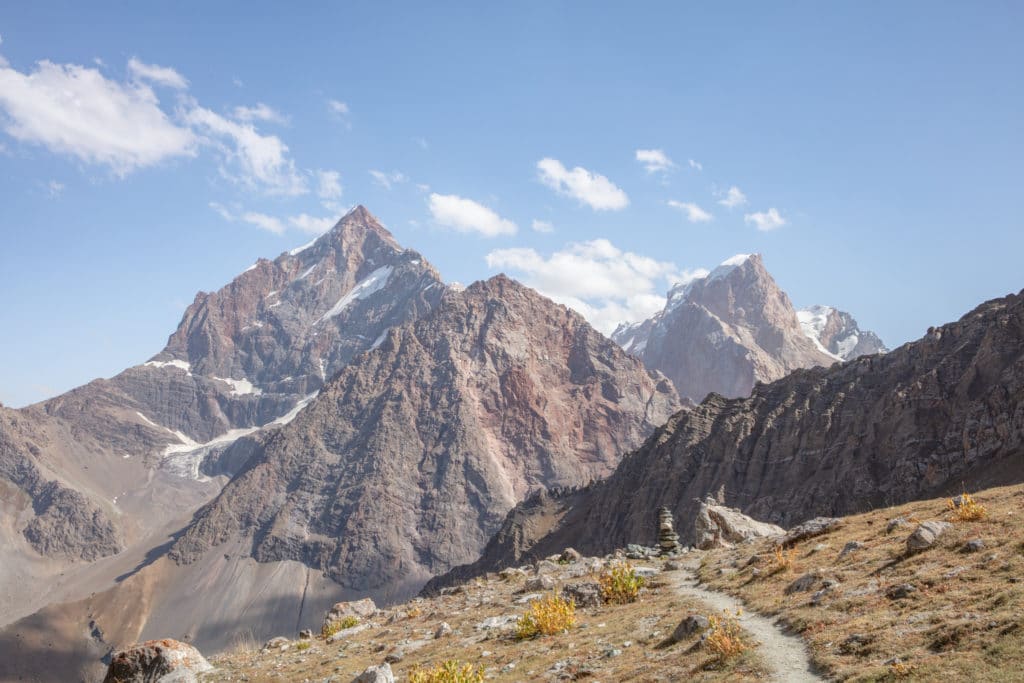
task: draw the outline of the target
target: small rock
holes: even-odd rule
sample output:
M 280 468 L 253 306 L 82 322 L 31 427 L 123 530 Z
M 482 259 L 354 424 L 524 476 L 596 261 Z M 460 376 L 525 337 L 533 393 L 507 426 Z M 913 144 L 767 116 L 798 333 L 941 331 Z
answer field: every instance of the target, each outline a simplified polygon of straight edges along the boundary
M 557 563 L 547 560 L 541 560 L 534 565 L 534 572 L 536 576 L 540 577 L 547 574 L 553 574 L 559 572 L 561 568 Z
M 913 584 L 906 583 L 902 584 L 898 584 L 890 587 L 886 592 L 886 596 L 890 599 L 900 599 L 908 597 L 912 593 L 916 592 L 917 588 Z
M 810 590 L 821 579 L 820 575 L 815 572 L 811 572 L 796 579 L 787 586 L 784 591 L 787 595 L 799 592 L 804 592 Z
M 928 521 L 919 525 L 911 535 L 906 540 L 906 548 L 908 554 L 922 551 L 932 547 L 936 543 L 940 536 L 952 527 L 951 523 L 939 521 Z
M 604 657 L 609 658 L 620 656 L 623 650 L 615 648 L 611 648 L 604 651 Z
M 910 526 L 910 522 L 902 516 L 887 521 L 886 530 L 886 534 L 890 534 L 898 529 L 908 527 Z
M 394 683 L 395 679 L 389 663 L 385 663 L 378 666 L 370 666 L 360 675 L 353 679 L 352 683 Z
M 289 646 L 291 641 L 287 637 L 278 636 L 267 641 L 262 648 L 265 650 L 282 650 Z
M 966 542 L 962 549 L 962 552 L 967 553 L 971 553 L 978 552 L 985 549 L 986 545 L 983 539 L 977 538 L 979 539 L 973 539 Z
M 679 562 L 674 560 L 670 560 L 664 563 L 664 571 L 678 571 L 683 569 L 683 565 Z
M 789 530 L 778 542 L 779 545 L 788 546 L 803 540 L 825 534 L 830 532 L 841 526 L 842 522 L 839 518 L 818 517 L 803 523 Z
M 944 578 L 954 578 L 958 576 L 963 572 L 967 571 L 967 567 L 963 566 L 956 566 L 949 571 L 944 574 Z
M 385 663 L 392 664 L 398 663 L 402 661 L 405 655 L 404 651 L 401 647 L 397 647 L 391 652 L 385 656 Z
M 568 584 L 562 588 L 562 598 L 574 601 L 576 606 L 581 608 L 600 606 L 603 602 L 600 585 L 594 582 L 584 582 L 578 583 Z
M 570 547 L 563 550 L 558 560 L 563 563 L 574 563 L 580 561 L 582 557 L 581 553 Z
M 434 633 L 434 638 L 439 639 L 447 636 L 452 633 L 452 627 L 446 622 L 441 622 L 436 629 Z
M 844 546 L 839 555 L 839 560 L 850 554 L 854 552 L 863 548 L 864 544 L 860 542 L 856 541 L 850 541 Z
M 514 670 L 516 666 L 516 662 L 510 662 L 501 668 L 501 673 L 509 673 Z
M 830 545 L 823 543 L 818 543 L 809 550 L 809 554 L 813 555 L 824 551 L 828 549 Z
M 372 616 L 377 613 L 377 608 L 373 600 L 369 598 L 365 598 L 360 600 L 336 603 L 325 616 L 324 621 L 325 625 L 338 621 L 346 617 L 355 617 L 359 619 L 364 619 Z
M 852 654 L 858 652 L 873 641 L 873 637 L 859 633 L 854 633 L 847 637 L 842 643 L 838 649 L 845 654 Z
M 520 589 L 515 592 L 519 594 L 531 592 L 544 592 L 549 591 L 555 588 L 556 584 L 554 577 L 547 575 L 542 575 L 528 579 Z
M 669 638 L 673 642 L 679 642 L 695 634 L 704 632 L 710 627 L 710 623 L 707 617 L 699 614 L 691 614 L 684 618 L 677 626 Z
M 501 579 L 506 581 L 515 580 L 526 576 L 527 572 L 519 568 L 507 568 L 499 571 L 499 576 Z
M 299 639 L 304 640 L 309 640 L 313 638 L 313 634 L 312 630 L 308 629 L 303 629 L 299 634 Z
M 478 630 L 487 630 L 500 629 L 518 620 L 518 616 L 513 614 L 509 615 L 503 615 L 490 617 L 477 624 L 475 628 Z

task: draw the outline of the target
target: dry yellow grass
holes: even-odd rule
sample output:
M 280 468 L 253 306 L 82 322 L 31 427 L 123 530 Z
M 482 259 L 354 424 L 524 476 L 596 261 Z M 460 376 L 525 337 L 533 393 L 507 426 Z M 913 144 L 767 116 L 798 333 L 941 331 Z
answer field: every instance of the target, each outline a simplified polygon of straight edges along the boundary
M 423 669 L 415 669 L 409 673 L 409 683 L 483 683 L 484 679 L 483 669 L 474 667 L 467 663 L 461 663 L 455 660 L 447 660 L 431 668 Z
M 601 573 L 599 581 L 602 599 L 607 603 L 624 604 L 635 601 L 639 595 L 641 589 L 645 584 L 644 577 L 638 576 L 632 565 L 625 563 L 613 566 Z
M 796 571 L 774 573 L 764 570 L 777 562 L 772 542 L 764 541 L 707 554 L 700 571 L 703 582 L 741 597 L 751 609 L 779 617 L 807 640 L 815 664 L 837 680 L 861 681 L 908 680 L 1024 681 L 1024 485 L 985 490 L 968 499 L 985 513 L 960 516 L 966 505 L 949 507 L 946 499 L 923 501 L 849 517 L 837 531 L 796 544 L 799 567 Z M 919 521 L 942 520 L 954 524 L 931 549 L 907 556 L 904 542 Z M 786 588 L 806 574 L 817 575 L 810 590 L 786 593 Z M 887 521 L 898 517 L 914 521 L 887 534 Z M 965 543 L 979 538 L 985 547 L 969 552 Z M 840 551 L 853 540 L 860 544 L 840 558 Z
M 539 636 L 546 636 L 553 635 L 567 631 L 576 625 L 575 604 L 572 600 L 567 600 L 555 594 L 531 602 L 527 613 L 520 617 L 516 624 L 516 638 L 522 640 Z
M 350 680 L 401 646 L 404 650 L 401 661 L 392 665 L 397 681 L 407 681 L 413 671 L 431 671 L 451 660 L 485 671 L 485 680 L 503 683 L 572 679 L 622 683 L 641 683 L 698 681 L 751 683 L 765 680 L 766 671 L 755 650 L 721 663 L 706 649 L 692 649 L 699 635 L 669 646 L 665 640 L 687 614 L 707 614 L 712 610 L 698 601 L 679 595 L 670 582 L 680 575 L 672 571 L 649 580 L 635 602 L 575 608 L 576 628 L 540 639 L 516 640 L 512 623 L 507 630 L 481 630 L 476 627 L 489 617 L 526 613 L 528 605 L 516 603 L 520 581 L 501 580 L 495 575 L 466 584 L 460 593 L 399 604 L 383 615 L 364 620 L 369 627 L 343 642 L 329 643 L 316 638 L 308 651 L 298 652 L 293 648 L 282 653 L 239 652 L 208 657 L 218 670 L 202 680 L 211 681 L 246 679 L 253 683 L 265 681 Z M 454 630 L 450 635 L 435 639 L 434 632 L 443 620 Z M 575 578 L 571 581 L 597 581 L 598 575 Z

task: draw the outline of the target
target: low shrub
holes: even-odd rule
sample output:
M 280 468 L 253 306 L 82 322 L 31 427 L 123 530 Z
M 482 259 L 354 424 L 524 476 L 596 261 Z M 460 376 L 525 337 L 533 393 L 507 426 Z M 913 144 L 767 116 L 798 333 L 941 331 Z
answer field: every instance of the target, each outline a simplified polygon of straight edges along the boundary
M 792 569 L 794 565 L 796 554 L 796 548 L 791 548 L 787 550 L 780 546 L 776 546 L 773 552 L 773 556 L 771 560 L 771 572 L 774 573 L 786 572 Z
M 296 649 L 299 651 L 304 651 L 310 649 L 312 644 L 308 641 L 302 641 L 296 644 Z
M 965 492 L 959 497 L 959 501 L 952 499 L 947 500 L 947 508 L 951 511 L 954 518 L 958 521 L 964 522 L 981 520 L 987 517 L 987 509 L 979 503 L 969 494 Z
M 349 615 L 340 619 L 330 622 L 324 624 L 321 631 L 321 637 L 327 638 L 343 630 L 356 626 L 359 622 L 359 618 L 353 615 Z
M 455 660 L 448 660 L 429 669 L 415 668 L 409 675 L 409 683 L 483 683 L 484 679 L 483 669 L 476 669 L 471 664 L 459 662 Z
M 565 599 L 555 594 L 531 602 L 527 613 L 520 617 L 516 624 L 515 637 L 520 640 L 531 638 L 540 635 L 551 635 L 565 631 L 575 626 L 576 622 L 574 601 Z
M 728 660 L 738 656 L 751 649 L 752 645 L 746 638 L 738 621 L 741 612 L 737 611 L 733 617 L 724 611 L 722 616 L 713 615 L 709 617 L 710 626 L 704 644 L 716 657 L 720 661 Z
M 637 599 L 640 590 L 645 584 L 645 579 L 637 574 L 635 570 L 630 564 L 626 563 L 612 567 L 601 574 L 599 578 L 602 599 L 607 603 L 624 604 L 633 602 Z

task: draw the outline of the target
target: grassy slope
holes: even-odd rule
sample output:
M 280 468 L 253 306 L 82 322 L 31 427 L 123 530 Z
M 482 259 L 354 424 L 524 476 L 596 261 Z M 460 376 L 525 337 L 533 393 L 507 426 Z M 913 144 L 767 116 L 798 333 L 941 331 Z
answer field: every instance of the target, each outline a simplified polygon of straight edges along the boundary
M 876 681 L 906 678 L 916 680 L 1024 681 L 1024 485 L 986 490 L 974 498 L 988 509 L 986 520 L 957 522 L 944 499 L 917 502 L 846 518 L 838 530 L 796 544 L 792 568 L 780 568 L 771 541 L 761 541 L 730 550 L 716 550 L 706 555 L 700 571 L 701 579 L 711 587 L 740 596 L 753 610 L 779 616 L 807 640 L 816 667 L 840 680 Z M 907 557 L 904 542 L 918 521 L 941 520 L 955 524 L 931 549 Z M 815 606 L 810 603 L 814 592 L 822 587 L 819 580 L 811 591 L 785 594 L 785 588 L 802 575 L 815 572 L 840 583 Z M 917 589 L 904 599 L 893 599 L 885 595 L 890 587 L 910 583 Z M 912 525 L 886 534 L 887 521 L 899 516 L 912 520 Z M 986 548 L 970 554 L 962 550 L 966 541 L 981 538 Z M 840 551 L 852 540 L 865 546 L 839 559 Z
M 763 679 L 763 668 L 753 651 L 739 656 L 726 665 L 711 664 L 712 656 L 705 650 L 691 650 L 697 636 L 671 646 L 663 642 L 684 616 L 693 613 L 709 614 L 707 608 L 677 594 L 672 584 L 678 572 L 667 572 L 654 578 L 635 603 L 577 610 L 578 626 L 564 633 L 522 641 L 515 640 L 509 630 L 480 631 L 475 626 L 488 617 L 526 613 L 527 604 L 515 604 L 513 592 L 522 585 L 522 577 L 506 582 L 493 574 L 465 585 L 462 593 L 402 604 L 371 619 L 373 627 L 343 642 L 330 644 L 317 637 L 306 650 L 298 651 L 294 642 L 287 651 L 262 653 L 251 646 L 210 660 L 219 670 L 204 680 L 325 680 L 349 681 L 370 665 L 379 664 L 388 653 L 405 643 L 406 652 L 401 662 L 392 665 L 397 681 L 405 681 L 409 672 L 418 666 L 429 667 L 452 658 L 484 668 L 489 680 L 502 681 L 557 680 L 564 671 L 563 680 L 591 680 L 633 682 L 660 681 L 750 681 Z M 440 622 L 448 622 L 454 634 L 436 640 L 432 637 Z M 560 579 L 559 583 L 585 581 L 585 578 Z M 562 668 L 551 670 L 559 662 Z

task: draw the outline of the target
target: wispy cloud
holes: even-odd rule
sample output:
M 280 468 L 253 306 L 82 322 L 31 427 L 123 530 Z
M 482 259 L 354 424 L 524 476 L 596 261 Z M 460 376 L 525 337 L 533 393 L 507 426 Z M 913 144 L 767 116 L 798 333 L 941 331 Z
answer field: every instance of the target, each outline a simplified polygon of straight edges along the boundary
M 350 108 L 348 104 L 342 101 L 334 99 L 329 99 L 327 102 L 328 109 L 347 129 L 351 130 L 352 126 L 351 122 L 349 118 L 350 112 Z
M 706 275 L 706 270 L 687 271 L 680 269 L 672 262 L 658 260 L 620 249 L 606 238 L 570 244 L 546 257 L 531 248 L 513 248 L 493 250 L 485 257 L 489 268 L 510 271 L 547 296 L 578 311 L 598 329 L 607 334 L 620 322 L 644 320 L 663 308 L 666 299 L 663 293 L 673 284 Z
M 776 208 L 770 208 L 765 212 L 757 212 L 743 215 L 745 223 L 753 225 L 759 230 L 764 231 L 769 231 L 774 230 L 786 224 L 786 220 L 782 217 Z
M 286 228 L 284 224 L 277 218 L 262 213 L 254 212 L 247 212 L 241 215 L 241 220 L 256 226 L 267 231 L 278 235 L 283 234 Z
M 133 56 L 128 63 L 128 70 L 133 80 L 139 82 L 144 81 L 171 88 L 183 90 L 188 88 L 189 83 L 182 75 L 173 68 L 144 63 Z
M 321 234 L 327 231 L 336 223 L 335 219 L 329 217 L 319 218 L 303 213 L 296 216 L 289 217 L 288 222 L 291 226 L 303 232 L 311 234 Z
M 640 162 L 648 173 L 663 172 L 667 171 L 675 167 L 675 164 L 662 149 L 637 149 L 635 153 L 636 161 Z
M 24 73 L 0 64 L 0 107 L 6 115 L 3 126 L 6 133 L 19 141 L 43 145 L 52 152 L 72 156 L 84 162 L 109 167 L 116 175 L 123 176 L 137 169 L 154 165 L 170 158 L 196 155 L 197 139 L 192 131 L 171 121 L 160 107 L 158 98 L 150 87 L 142 83 L 121 83 L 108 79 L 97 69 L 72 64 L 60 65 L 45 60 L 38 63 L 33 71 Z
M 682 202 L 674 200 L 668 200 L 667 204 L 671 207 L 681 210 L 685 213 L 689 222 L 693 223 L 710 222 L 714 217 L 695 203 L 687 202 Z
M 47 185 L 47 189 L 51 197 L 59 197 L 63 192 L 65 188 L 64 184 L 63 184 L 56 180 L 51 180 Z
M 747 203 L 747 198 L 743 192 L 736 186 L 731 186 L 726 192 L 724 197 L 717 202 L 719 204 L 728 208 L 732 208 L 743 205 Z
M 343 189 L 340 180 L 340 172 L 332 170 L 317 170 L 316 175 L 318 182 L 317 191 L 317 195 L 320 199 L 327 200 L 337 200 L 343 195 Z
M 233 113 L 235 119 L 242 121 L 261 121 L 285 125 L 289 123 L 290 119 L 285 115 L 263 103 L 257 103 L 254 107 L 240 106 L 235 107 Z
M 373 178 L 375 183 L 389 190 L 396 184 L 407 181 L 406 175 L 399 171 L 386 172 L 378 170 L 370 170 L 369 173 Z
M 688 159 L 688 163 L 689 167 L 698 171 L 703 171 L 703 164 L 693 159 Z
M 290 158 L 288 146 L 277 136 L 260 134 L 251 123 L 234 121 L 194 103 L 184 114 L 186 122 L 222 143 L 217 147 L 224 153 L 225 163 L 222 169 L 224 175 L 252 189 L 257 189 L 271 194 L 290 196 L 305 194 L 308 190 L 305 178 L 297 171 L 294 161 Z
M 569 170 L 558 160 L 551 158 L 544 158 L 537 163 L 540 181 L 560 194 L 572 197 L 596 210 L 620 210 L 629 205 L 628 195 L 605 176 L 591 172 L 579 166 Z
M 439 225 L 465 233 L 476 233 L 486 237 L 496 237 L 502 235 L 513 235 L 518 231 L 515 223 L 500 216 L 489 208 L 475 201 L 455 195 L 441 195 L 433 192 L 429 197 L 429 209 L 434 221 Z
M 533 231 L 541 233 L 550 233 L 554 231 L 554 227 L 551 222 L 537 219 L 533 219 L 531 226 Z

